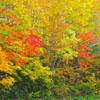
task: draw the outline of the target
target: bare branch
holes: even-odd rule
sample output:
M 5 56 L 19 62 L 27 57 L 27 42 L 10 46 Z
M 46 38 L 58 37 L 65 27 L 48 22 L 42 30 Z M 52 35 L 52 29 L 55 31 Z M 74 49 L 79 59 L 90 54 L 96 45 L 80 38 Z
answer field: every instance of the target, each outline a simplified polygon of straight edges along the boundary
M 98 42 L 92 45 L 89 45 L 89 47 L 92 47 L 99 44 L 100 42 Z

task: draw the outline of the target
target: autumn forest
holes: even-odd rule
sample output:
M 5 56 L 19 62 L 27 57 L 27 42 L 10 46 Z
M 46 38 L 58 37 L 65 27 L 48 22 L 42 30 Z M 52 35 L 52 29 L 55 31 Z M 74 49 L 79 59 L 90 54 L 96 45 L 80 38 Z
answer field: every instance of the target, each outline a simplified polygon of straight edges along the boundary
M 43 100 L 59 100 L 84 100 L 82 99 L 61 99 L 66 98 L 70 96 L 81 96 L 93 94 L 100 95 L 100 0 L 0 0 L 0 100 Z M 46 99 L 52 96 L 52 97 L 56 99 Z M 86 100 L 88 99 L 83 99 Z M 90 99 L 93 100 L 95 99 Z

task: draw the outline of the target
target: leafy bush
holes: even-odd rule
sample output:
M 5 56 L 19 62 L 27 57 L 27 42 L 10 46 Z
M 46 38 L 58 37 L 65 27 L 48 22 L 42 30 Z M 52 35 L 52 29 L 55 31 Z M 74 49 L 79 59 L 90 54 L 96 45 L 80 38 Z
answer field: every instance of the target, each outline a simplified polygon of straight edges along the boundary
M 50 96 L 52 94 L 51 91 L 51 90 L 53 83 L 52 79 L 49 77 L 52 76 L 52 73 L 48 67 L 43 67 L 39 61 L 40 60 L 36 57 L 32 58 L 27 64 L 27 65 L 21 68 L 17 68 L 15 72 L 14 71 L 13 76 L 16 81 L 12 87 L 11 85 L 11 90 L 10 90 L 7 92 L 6 90 L 4 96 L 2 93 L 2 98 L 6 98 L 5 99 L 10 98 L 14 98 L 12 97 L 19 98 L 26 98 L 24 99 L 28 98 L 28 100 L 34 98 L 46 96 Z M 5 96 L 6 94 L 6 97 Z

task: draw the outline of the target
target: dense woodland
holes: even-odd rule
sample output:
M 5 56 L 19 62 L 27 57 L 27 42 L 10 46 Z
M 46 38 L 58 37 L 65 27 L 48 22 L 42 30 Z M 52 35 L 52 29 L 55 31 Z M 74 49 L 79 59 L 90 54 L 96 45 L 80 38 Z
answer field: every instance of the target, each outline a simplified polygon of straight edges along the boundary
M 35 100 L 37 98 L 45 98 L 53 95 L 56 98 L 65 98 L 68 96 L 73 95 L 77 96 L 81 95 L 94 94 L 100 94 L 100 0 L 0 0 L 0 100 L 15 100 L 21 97 L 24 100 Z

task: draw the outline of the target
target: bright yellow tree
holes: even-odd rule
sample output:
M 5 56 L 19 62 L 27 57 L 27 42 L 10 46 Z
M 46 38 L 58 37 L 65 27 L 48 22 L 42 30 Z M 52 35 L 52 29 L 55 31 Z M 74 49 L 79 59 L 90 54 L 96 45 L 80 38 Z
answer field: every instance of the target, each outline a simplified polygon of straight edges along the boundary
M 13 73 L 13 64 L 5 58 L 7 57 L 6 54 L 7 53 L 2 50 L 2 47 L 0 47 L 0 71 L 2 74 L 1 76 L 0 74 L 1 81 L 0 79 L 0 84 L 5 85 L 3 86 L 8 87 L 12 85 L 13 85 L 14 81 L 15 82 L 14 78 L 9 75 Z

